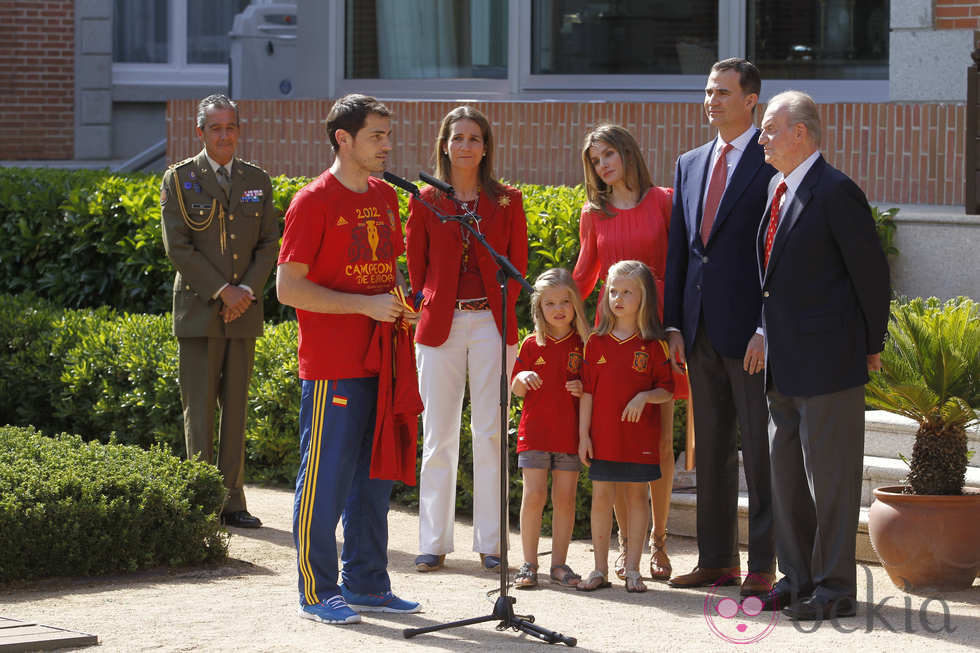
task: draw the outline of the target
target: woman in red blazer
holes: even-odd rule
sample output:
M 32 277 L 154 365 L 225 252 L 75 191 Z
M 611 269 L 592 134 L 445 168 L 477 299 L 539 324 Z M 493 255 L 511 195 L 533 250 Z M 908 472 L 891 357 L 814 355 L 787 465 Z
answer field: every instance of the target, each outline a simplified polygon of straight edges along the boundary
M 506 334 L 508 379 L 514 365 L 518 337 L 515 304 L 521 288 L 513 281 L 509 287 L 508 324 L 501 326 L 502 298 L 496 279 L 496 265 L 483 246 L 456 222 L 442 223 L 428 208 L 412 197 L 407 226 L 407 260 L 412 291 L 421 294 L 421 317 L 416 329 L 416 349 L 420 389 L 425 409 L 423 415 L 423 452 L 420 479 L 420 553 L 415 562 L 419 572 L 441 568 L 446 554 L 453 551 L 453 532 L 460 425 L 464 390 L 469 382 L 473 452 L 473 493 L 474 551 L 479 552 L 483 568 L 495 571 L 499 565 L 499 457 L 500 437 L 499 382 L 501 334 Z M 464 105 L 449 112 L 442 121 L 435 147 L 435 176 L 453 186 L 456 196 L 482 218 L 477 226 L 495 250 L 508 258 L 521 273 L 526 273 L 528 257 L 526 221 L 520 192 L 493 179 L 493 140 L 489 121 L 480 111 Z M 447 215 L 461 213 L 451 200 L 431 186 L 422 191 L 423 198 Z

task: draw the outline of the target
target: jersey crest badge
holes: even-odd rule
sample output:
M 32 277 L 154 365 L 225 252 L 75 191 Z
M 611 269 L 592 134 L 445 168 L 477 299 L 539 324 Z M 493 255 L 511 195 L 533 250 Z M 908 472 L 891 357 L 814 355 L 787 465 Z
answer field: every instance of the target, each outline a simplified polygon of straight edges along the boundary
M 634 357 L 632 367 L 633 370 L 641 373 L 646 372 L 649 361 L 649 354 L 645 351 L 634 352 Z
M 568 353 L 567 368 L 567 372 L 574 374 L 578 374 L 580 371 L 582 363 L 582 354 L 576 350 Z
M 539 356 L 537 360 L 536 360 L 534 364 L 537 365 L 545 365 L 546 363 L 542 356 Z
M 600 355 L 600 357 L 596 363 L 597 365 L 600 364 L 605 364 L 606 362 L 604 355 Z
M 340 217 L 339 217 L 337 221 L 336 226 L 343 226 L 348 224 L 348 220 L 347 222 L 342 216 Z

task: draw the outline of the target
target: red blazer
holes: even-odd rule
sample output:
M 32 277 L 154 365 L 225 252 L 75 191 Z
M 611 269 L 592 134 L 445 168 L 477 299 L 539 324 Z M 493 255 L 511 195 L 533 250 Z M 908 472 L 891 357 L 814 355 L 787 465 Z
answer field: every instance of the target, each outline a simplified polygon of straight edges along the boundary
M 413 292 L 422 291 L 421 319 L 416 328 L 415 342 L 429 346 L 439 346 L 447 340 L 454 312 L 463 247 L 460 224 L 452 222 L 441 223 L 432 212 L 413 197 L 409 204 L 409 216 L 406 228 L 408 271 Z M 477 211 L 482 218 L 480 230 L 494 249 L 509 259 L 522 274 L 526 274 L 528 259 L 527 227 L 520 190 L 505 186 L 506 192 L 495 200 L 485 192 L 481 192 Z M 496 278 L 496 263 L 480 243 L 472 243 L 492 313 L 501 333 L 502 298 Z M 509 304 L 506 344 L 516 344 L 518 337 L 515 307 L 521 288 L 516 282 L 511 281 L 508 287 Z M 455 204 L 431 186 L 421 190 L 424 199 L 446 214 L 458 213 Z

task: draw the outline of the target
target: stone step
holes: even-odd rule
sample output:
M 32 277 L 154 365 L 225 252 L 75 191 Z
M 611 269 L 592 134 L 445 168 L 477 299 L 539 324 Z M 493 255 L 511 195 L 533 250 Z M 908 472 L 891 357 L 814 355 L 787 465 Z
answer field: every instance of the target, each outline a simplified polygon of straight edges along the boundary
M 879 410 L 865 412 L 865 442 L 864 451 L 865 455 L 886 458 L 900 458 L 900 455 L 907 458 L 911 456 L 916 433 L 918 426 L 916 422 L 903 416 Z M 980 452 L 980 426 L 975 426 L 967 431 L 968 441 L 968 449 Z M 980 465 L 980 459 L 976 458 L 970 460 L 975 465 Z
M 884 411 L 867 411 L 866 416 L 865 449 L 863 475 L 861 509 L 857 534 L 857 557 L 859 561 L 878 562 L 870 542 L 867 530 L 867 517 L 869 506 L 874 501 L 873 490 L 879 487 L 903 484 L 908 472 L 908 466 L 899 456 L 911 457 L 917 425 L 913 420 Z M 681 454 L 675 465 L 674 486 L 668 528 L 671 534 L 696 537 L 696 470 L 684 471 L 685 453 Z M 980 487 L 980 425 L 968 430 L 968 448 L 975 452 L 967 469 L 965 485 Z M 739 495 L 738 502 L 739 544 L 747 545 L 748 496 L 739 451 Z
M 668 526 L 669 533 L 673 535 L 692 537 L 696 537 L 696 495 L 692 492 L 675 492 L 672 498 Z M 860 514 L 858 528 L 856 536 L 856 556 L 859 561 L 878 563 L 878 559 L 871 545 L 868 534 L 867 523 L 868 507 L 862 506 Z M 739 545 L 747 546 L 748 526 L 748 495 L 740 492 L 738 502 Z

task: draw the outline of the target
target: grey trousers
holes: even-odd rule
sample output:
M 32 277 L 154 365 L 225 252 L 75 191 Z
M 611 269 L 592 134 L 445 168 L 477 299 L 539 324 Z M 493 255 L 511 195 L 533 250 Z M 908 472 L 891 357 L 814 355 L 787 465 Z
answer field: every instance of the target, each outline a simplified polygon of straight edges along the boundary
M 777 555 L 780 569 L 793 590 L 816 595 L 831 601 L 841 597 L 856 598 L 856 534 L 859 516 L 863 470 L 864 430 L 864 385 L 836 392 L 808 397 L 794 397 L 783 395 L 774 388 L 768 394 L 771 417 L 769 429 Z
M 764 374 L 750 375 L 743 370 L 743 360 L 724 357 L 715 350 L 705 330 L 701 325 L 687 355 L 697 441 L 697 536 L 699 555 L 698 566 L 702 568 L 722 568 L 739 566 L 737 507 L 738 495 L 738 459 L 736 422 L 741 435 L 741 443 L 749 500 L 748 568 L 750 572 L 768 572 L 773 570 L 774 553 L 768 433 Z

